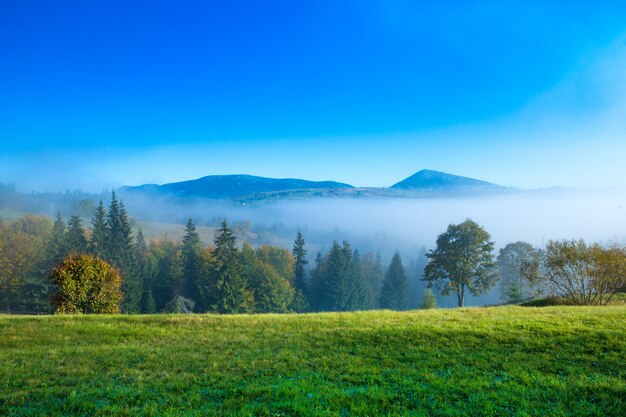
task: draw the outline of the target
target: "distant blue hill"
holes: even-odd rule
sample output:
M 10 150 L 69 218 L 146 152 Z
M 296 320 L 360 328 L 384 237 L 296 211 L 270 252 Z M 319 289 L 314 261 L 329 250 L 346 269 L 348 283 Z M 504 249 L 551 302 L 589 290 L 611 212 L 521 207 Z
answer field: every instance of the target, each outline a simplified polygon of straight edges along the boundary
M 503 189 L 504 187 L 491 183 L 466 177 L 454 175 L 442 172 L 424 169 L 409 177 L 393 185 L 391 188 L 401 190 L 436 190 L 443 191 L 470 190 L 474 189 L 479 190 L 490 190 Z
M 228 199 L 255 194 L 311 189 L 345 189 L 354 188 L 351 185 L 332 181 L 310 181 L 298 179 L 277 179 L 246 175 L 211 175 L 199 179 L 160 185 L 151 184 L 134 187 L 124 187 L 122 191 L 130 193 L 142 193 L 154 195 L 190 198 Z
M 428 198 L 442 196 L 457 196 L 480 195 L 508 190 L 504 187 L 480 180 L 429 170 L 422 170 L 389 188 L 380 188 L 368 187 L 356 188 L 348 184 L 331 181 L 318 182 L 299 179 L 276 179 L 245 175 L 214 175 L 192 180 L 161 185 L 151 184 L 134 187 L 123 187 L 120 191 L 124 197 L 137 196 L 164 197 L 186 200 L 196 199 L 230 200 L 244 202 L 271 200 L 331 197 L 364 198 L 402 197 L 407 198 Z

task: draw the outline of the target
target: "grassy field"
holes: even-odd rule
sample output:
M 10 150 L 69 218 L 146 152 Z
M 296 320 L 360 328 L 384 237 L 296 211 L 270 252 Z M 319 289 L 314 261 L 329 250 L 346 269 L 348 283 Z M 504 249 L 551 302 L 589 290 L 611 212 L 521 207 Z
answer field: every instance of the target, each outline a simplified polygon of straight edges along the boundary
M 207 315 L 50 317 L 0 316 L 0 415 L 16 416 L 123 415 L 160 416 L 401 416 L 439 415 L 444 416 L 626 416 L 626 306 L 613 306 L 604 308 L 570 307 L 525 308 L 519 307 L 477 308 L 399 313 L 384 311 L 335 314 L 228 316 Z

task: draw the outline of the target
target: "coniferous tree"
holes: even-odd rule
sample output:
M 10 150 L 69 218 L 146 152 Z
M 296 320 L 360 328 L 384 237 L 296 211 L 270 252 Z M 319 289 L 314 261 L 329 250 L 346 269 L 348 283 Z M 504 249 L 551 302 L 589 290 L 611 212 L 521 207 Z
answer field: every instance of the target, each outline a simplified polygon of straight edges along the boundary
M 436 308 L 436 299 L 435 295 L 431 289 L 427 287 L 423 294 L 422 302 L 420 306 L 421 309 L 432 309 Z
M 321 252 L 318 250 L 315 260 L 315 268 L 312 270 L 310 282 L 307 295 L 308 302 L 313 310 L 318 311 L 330 310 L 330 300 L 327 293 L 326 274 L 326 257 L 322 257 Z
M 344 255 L 346 258 L 347 265 L 351 278 L 350 285 L 352 297 L 350 310 L 363 310 L 370 309 L 371 307 L 368 288 L 362 273 L 361 266 L 361 259 L 359 251 L 357 250 L 352 251 L 348 242 L 344 241 Z
M 163 310 L 168 303 L 182 292 L 182 268 L 180 244 L 166 237 L 152 242 L 150 246 L 151 259 L 155 262 L 154 273 L 150 287 L 152 293 L 155 301 L 157 311 Z
M 427 251 L 423 246 L 420 250 L 416 259 L 412 259 L 406 270 L 408 284 L 409 298 L 409 309 L 419 308 L 422 301 L 422 295 L 426 289 L 427 285 L 422 279 L 425 267 L 428 262 L 428 258 L 426 256 Z
M 147 287 L 142 298 L 142 305 L 141 312 L 145 314 L 152 314 L 156 313 L 156 305 L 151 288 Z
M 92 220 L 92 234 L 89 246 L 90 251 L 94 256 L 105 259 L 107 253 L 108 230 L 107 225 L 107 212 L 101 199 Z
M 382 308 L 397 310 L 404 310 L 408 308 L 408 285 L 405 272 L 399 253 L 396 251 L 393 257 L 381 289 L 380 304 Z
M 305 248 L 305 242 L 300 230 L 299 229 L 294 244 L 292 252 L 295 260 L 294 265 L 294 275 L 293 286 L 295 290 L 293 305 L 294 310 L 298 312 L 308 311 L 309 307 L 306 298 L 308 291 L 306 279 L 306 272 L 305 268 L 307 263 L 306 256 L 307 252 Z
M 136 268 L 139 278 L 142 290 L 140 305 L 140 312 L 146 314 L 151 314 L 156 312 L 156 305 L 152 289 L 154 278 L 156 271 L 156 262 L 147 245 L 142 230 L 139 228 L 135 237 L 134 249 L 135 253 Z
M 71 253 L 78 254 L 85 253 L 87 249 L 87 242 L 80 218 L 75 215 L 71 216 L 68 222 L 68 226 L 66 236 L 66 252 Z
M 202 245 L 195 226 L 190 218 L 186 225 L 186 233 L 182 241 L 182 247 L 183 285 L 183 296 L 194 301 L 195 305 L 198 310 L 204 310 L 206 306 L 201 297 L 201 290 L 200 292 L 203 268 Z
M 361 273 L 368 289 L 369 297 L 369 306 L 372 308 L 376 308 L 379 306 L 380 290 L 384 276 L 382 261 L 379 253 L 375 255 L 371 252 L 367 252 L 361 259 L 359 263 Z
M 125 312 L 138 312 L 140 308 L 142 292 L 141 277 L 137 267 L 130 220 L 123 203 L 117 201 L 115 192 L 113 192 L 108 214 L 107 221 L 108 237 L 106 255 L 106 260 L 118 269 L 121 274 L 123 280 L 122 285 L 122 290 L 124 297 L 121 309 Z
M 46 250 L 46 260 L 45 269 L 47 273 L 65 257 L 67 253 L 66 236 L 66 226 L 59 212 L 54 223 L 52 232 L 49 238 Z
M 214 286 L 215 302 L 212 307 L 218 312 L 223 313 L 241 313 L 249 311 L 253 303 L 253 293 L 251 292 L 247 281 L 241 273 L 240 254 L 236 247 L 236 239 L 226 220 L 223 220 L 220 228 L 217 233 L 214 241 L 215 245 L 214 256 Z
M 346 241 L 341 247 L 335 240 L 327 257 L 325 274 L 327 275 L 325 279 L 326 291 L 330 310 L 337 311 L 350 311 L 368 308 L 368 294 L 362 276 L 356 269 L 352 259 L 352 252 L 349 244 Z

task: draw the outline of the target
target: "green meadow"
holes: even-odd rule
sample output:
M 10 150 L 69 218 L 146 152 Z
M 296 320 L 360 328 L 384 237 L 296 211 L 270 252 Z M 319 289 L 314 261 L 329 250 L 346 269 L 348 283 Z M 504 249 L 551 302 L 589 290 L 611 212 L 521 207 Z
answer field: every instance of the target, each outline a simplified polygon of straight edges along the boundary
M 626 306 L 592 307 L 561 307 L 517 307 L 474 308 L 404 312 L 379 311 L 290 315 L 229 315 L 0 316 L 0 416 L 468 416 L 626 416 Z

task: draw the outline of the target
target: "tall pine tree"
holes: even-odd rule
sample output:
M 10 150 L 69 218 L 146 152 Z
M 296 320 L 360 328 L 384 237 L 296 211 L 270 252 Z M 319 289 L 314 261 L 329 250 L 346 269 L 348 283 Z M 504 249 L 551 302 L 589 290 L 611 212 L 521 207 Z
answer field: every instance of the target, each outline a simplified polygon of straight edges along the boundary
M 107 252 L 108 233 L 107 220 L 107 212 L 101 199 L 92 220 L 92 233 L 91 240 L 89 243 L 89 251 L 95 256 L 103 259 L 106 258 Z
M 253 302 L 253 295 L 249 288 L 249 284 L 241 272 L 240 257 L 239 252 L 236 247 L 236 239 L 226 220 L 224 220 L 218 230 L 214 241 L 215 245 L 214 256 L 214 294 L 215 302 L 212 307 L 219 313 L 242 313 L 247 312 L 252 308 Z
M 56 265 L 61 262 L 63 258 L 67 255 L 66 232 L 66 225 L 60 213 L 58 213 L 55 222 L 54 221 L 52 232 L 49 238 L 46 249 L 46 258 L 45 267 L 46 275 Z
M 409 300 L 408 295 L 408 284 L 405 271 L 401 261 L 400 254 L 396 251 L 393 257 L 386 276 L 382 286 L 380 298 L 380 306 L 383 308 L 397 310 L 403 310 L 407 309 Z
M 68 253 L 81 254 L 86 252 L 87 248 L 87 242 L 80 218 L 76 215 L 71 216 L 68 222 L 68 227 L 66 237 L 66 249 Z
M 355 266 L 352 257 L 352 251 L 348 243 L 344 242 L 342 247 L 335 241 L 332 246 L 326 261 L 324 282 L 326 287 L 324 296 L 326 307 L 333 311 L 350 311 L 364 309 L 368 308 L 368 293 L 362 276 Z
M 184 282 L 183 287 L 183 296 L 190 299 L 195 302 L 196 309 L 200 311 L 205 310 L 206 306 L 204 301 L 201 296 L 201 288 L 204 269 L 203 267 L 202 246 L 201 241 L 191 217 L 186 224 L 186 232 L 182 242 L 182 256 L 183 278 Z
M 305 242 L 302 234 L 300 230 L 298 230 L 292 252 L 295 260 L 294 265 L 294 275 L 293 286 L 295 290 L 292 307 L 294 311 L 301 312 L 309 311 L 309 308 L 306 296 L 308 293 L 308 288 L 306 280 L 306 265 L 308 262 L 306 258 L 307 252 L 305 248 Z
M 113 192 L 107 218 L 107 227 L 108 235 L 106 255 L 106 260 L 118 269 L 122 276 L 122 291 L 124 295 L 124 299 L 122 303 L 122 310 L 125 312 L 138 312 L 140 307 L 142 292 L 141 278 L 140 271 L 138 271 L 133 242 L 132 231 L 130 220 L 123 203 L 118 202 L 115 192 Z

